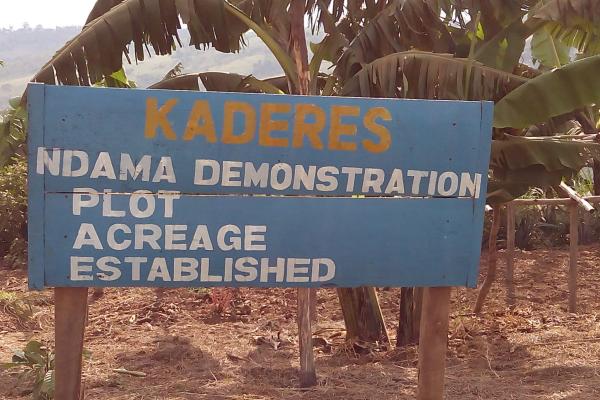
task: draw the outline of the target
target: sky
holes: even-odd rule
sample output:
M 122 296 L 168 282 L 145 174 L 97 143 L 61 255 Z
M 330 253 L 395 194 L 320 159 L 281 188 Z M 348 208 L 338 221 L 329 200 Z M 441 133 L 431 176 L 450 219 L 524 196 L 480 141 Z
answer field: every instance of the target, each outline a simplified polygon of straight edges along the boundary
M 32 27 L 39 25 L 50 28 L 54 28 L 57 26 L 81 26 L 85 21 L 89 12 L 95 3 L 95 0 L 0 0 L 0 28 L 8 28 L 11 26 L 16 29 L 22 27 L 25 22 Z

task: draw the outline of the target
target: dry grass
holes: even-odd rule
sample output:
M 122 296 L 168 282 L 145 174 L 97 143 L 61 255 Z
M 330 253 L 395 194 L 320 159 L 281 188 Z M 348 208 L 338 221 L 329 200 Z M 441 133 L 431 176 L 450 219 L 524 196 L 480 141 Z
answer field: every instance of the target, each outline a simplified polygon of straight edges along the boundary
M 310 390 L 299 390 L 297 376 L 298 361 L 295 310 L 295 291 L 291 289 L 241 289 L 234 297 L 235 307 L 224 314 L 216 314 L 205 293 L 190 290 L 110 289 L 99 299 L 92 300 L 85 345 L 92 355 L 84 364 L 84 376 L 87 398 L 100 400 L 185 399 L 369 399 L 386 400 L 415 398 L 417 348 L 358 355 L 345 345 L 342 316 L 333 291 L 319 290 L 317 335 L 328 344 L 317 348 L 318 387 Z M 600 398 L 600 323 L 598 290 L 600 278 L 598 247 L 583 247 L 580 265 L 580 314 L 567 313 L 567 250 L 519 252 L 516 267 L 517 306 L 512 312 L 506 309 L 501 274 L 489 297 L 484 314 L 478 317 L 469 312 L 477 293 L 466 289 L 453 289 L 453 309 L 448 347 L 447 399 L 551 399 L 588 400 Z M 49 293 L 38 296 L 34 309 L 38 325 L 24 329 L 11 313 L 0 311 L 0 361 L 8 360 L 11 348 L 20 347 L 32 336 L 52 343 L 52 305 L 44 305 Z M 396 329 L 398 289 L 379 292 L 389 331 L 393 335 Z M 0 399 L 28 399 L 16 375 L 0 375 Z M 23 273 L 1 271 L 0 290 L 25 295 L 26 283 Z M 146 373 L 145 378 L 114 372 L 118 368 Z M 221 299 L 230 295 L 220 293 Z

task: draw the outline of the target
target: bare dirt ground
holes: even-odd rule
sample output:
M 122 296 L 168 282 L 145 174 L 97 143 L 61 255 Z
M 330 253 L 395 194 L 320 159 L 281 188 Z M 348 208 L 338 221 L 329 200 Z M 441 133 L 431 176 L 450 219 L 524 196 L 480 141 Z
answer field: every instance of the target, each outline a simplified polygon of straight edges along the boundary
M 87 399 L 141 400 L 146 399 L 383 399 L 414 399 L 417 379 L 417 347 L 358 355 L 344 341 L 344 324 L 334 290 L 319 290 L 318 319 L 315 336 L 327 340 L 316 349 L 319 386 L 310 390 L 299 390 L 297 376 L 298 363 L 295 289 L 271 290 L 241 289 L 235 307 L 221 314 L 207 299 L 206 292 L 186 289 L 158 291 L 149 289 L 108 289 L 102 297 L 91 301 L 85 348 L 90 354 L 84 363 L 84 381 Z M 600 247 L 582 247 L 579 268 L 579 314 L 566 312 L 567 291 L 568 250 L 518 251 L 516 266 L 517 307 L 511 311 L 506 308 L 502 273 L 491 293 L 483 314 L 478 317 L 469 313 L 477 293 L 473 290 L 453 289 L 447 365 L 446 399 L 557 399 L 582 400 L 600 398 L 600 297 L 598 293 L 600 277 Z M 21 348 L 32 338 L 53 344 L 53 312 L 51 291 L 27 294 L 25 272 L 2 270 L 0 274 L 0 290 L 20 293 L 37 305 L 34 320 L 24 325 L 5 310 L 0 310 L 0 362 L 10 360 L 12 348 Z M 30 386 L 19 374 L 2 371 L 0 375 L 0 399 L 28 399 Z M 379 292 L 390 335 L 395 337 L 399 291 L 392 289 Z M 136 377 L 113 372 L 117 368 L 143 372 L 146 377 Z M 485 255 L 481 265 L 485 272 Z M 505 269 L 501 260 L 499 270 Z

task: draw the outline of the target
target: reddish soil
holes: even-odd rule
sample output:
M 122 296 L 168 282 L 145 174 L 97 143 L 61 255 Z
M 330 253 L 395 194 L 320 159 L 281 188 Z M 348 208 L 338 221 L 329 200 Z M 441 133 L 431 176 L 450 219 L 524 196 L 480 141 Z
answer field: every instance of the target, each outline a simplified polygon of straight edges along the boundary
M 417 347 L 359 354 L 345 343 L 342 315 L 333 290 L 319 290 L 318 319 L 315 335 L 332 345 L 316 347 L 319 386 L 309 390 L 298 389 L 297 373 L 298 365 L 295 289 L 241 289 L 234 306 L 221 313 L 208 299 L 207 292 L 190 290 L 110 289 L 99 299 L 92 298 L 85 347 L 90 354 L 84 363 L 85 398 L 103 400 L 184 399 L 412 399 L 415 395 L 417 372 Z M 579 265 L 579 314 L 567 313 L 567 286 L 568 250 L 518 251 L 515 265 L 517 305 L 511 312 L 505 305 L 504 276 L 500 273 L 481 317 L 470 313 L 476 294 L 475 290 L 453 289 L 446 378 L 447 399 L 557 399 L 583 400 L 600 398 L 600 299 L 598 292 L 600 277 L 600 247 L 582 247 Z M 51 292 L 27 293 L 25 272 L 2 270 L 0 274 L 0 289 L 18 294 L 35 305 L 35 315 L 30 321 L 20 321 L 6 308 L 0 310 L 0 362 L 10 360 L 12 348 L 21 348 L 32 338 L 53 344 L 53 309 Z M 32 384 L 19 373 L 2 371 L 0 375 L 0 399 L 29 399 Z M 390 335 L 395 340 L 399 291 L 393 289 L 379 292 Z M 117 368 L 143 372 L 147 376 L 137 377 L 113 372 Z M 505 265 L 502 260 L 497 268 L 502 271 Z M 485 256 L 481 266 L 485 274 Z

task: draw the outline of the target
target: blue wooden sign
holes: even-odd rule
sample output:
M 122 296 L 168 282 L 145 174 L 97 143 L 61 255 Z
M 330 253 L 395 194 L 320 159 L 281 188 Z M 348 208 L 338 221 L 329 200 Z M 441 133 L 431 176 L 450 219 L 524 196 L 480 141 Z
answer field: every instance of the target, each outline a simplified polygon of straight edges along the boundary
M 492 103 L 479 102 L 433 101 L 113 89 L 44 86 L 32 83 L 29 88 L 29 280 L 31 288 L 58 287 L 201 286 L 307 286 L 314 287 L 393 286 L 475 286 L 477 281 L 491 136 Z

